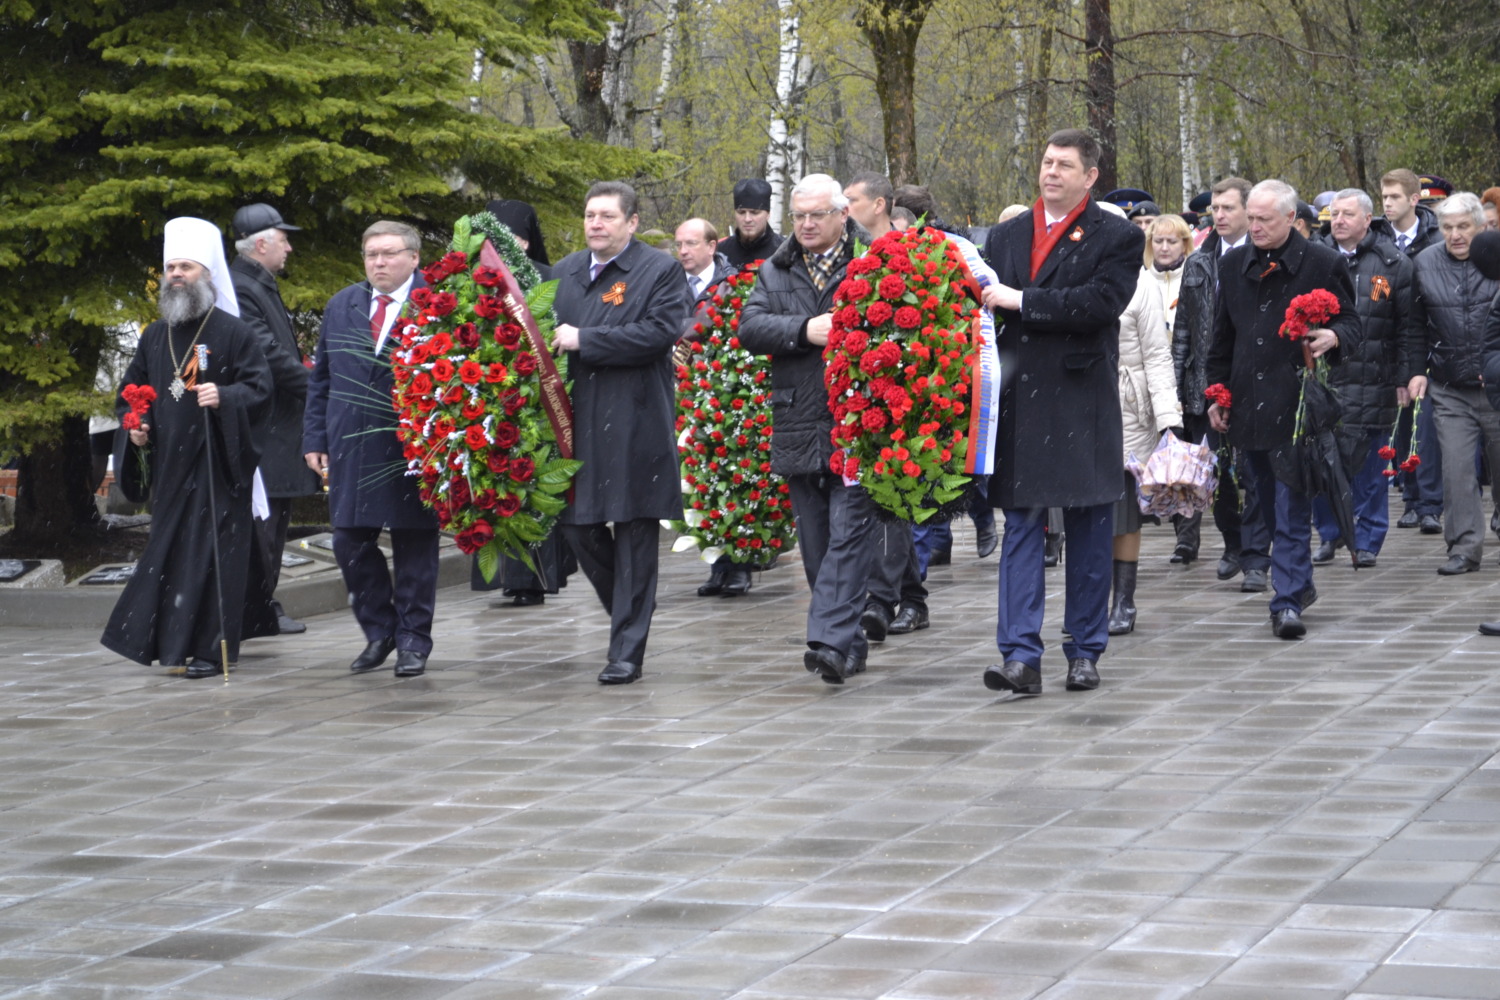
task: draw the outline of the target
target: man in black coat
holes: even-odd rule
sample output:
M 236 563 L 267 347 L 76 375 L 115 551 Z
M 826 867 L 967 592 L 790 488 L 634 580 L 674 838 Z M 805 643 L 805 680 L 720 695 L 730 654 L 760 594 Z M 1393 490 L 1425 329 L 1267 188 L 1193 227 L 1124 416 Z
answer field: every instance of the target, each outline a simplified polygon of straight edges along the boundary
M 997 343 L 1004 377 L 989 500 L 1005 517 L 999 580 L 997 643 L 1004 662 L 986 668 L 983 681 L 988 689 L 1028 695 L 1041 694 L 1042 621 L 1044 613 L 1044 529 L 1046 507 L 1062 508 L 1067 543 L 1065 628 L 1068 690 L 1091 690 L 1100 684 L 1096 663 L 1105 650 L 1112 571 L 1113 507 L 1123 494 L 1123 428 L 1118 393 L 1119 317 L 1135 291 L 1145 239 L 1140 228 L 1101 209 L 1090 197 L 1101 149 L 1096 139 L 1082 130 L 1066 129 L 1050 136 L 1039 169 L 1040 198 L 1031 210 L 991 229 L 982 252 L 1000 282 L 985 289 L 984 304 L 997 310 Z
M 327 303 L 308 390 L 303 433 L 304 460 L 328 481 L 334 552 L 368 646 L 349 666 L 354 674 L 375 670 L 396 650 L 395 676 L 408 678 L 423 674 L 431 648 L 438 566 L 439 531 L 435 516 L 418 498 L 418 480 L 408 474 L 392 408 L 394 324 L 413 289 L 425 285 L 418 269 L 420 242 L 418 232 L 404 223 L 382 220 L 365 229 L 362 246 L 367 281 L 346 287 Z M 390 570 L 378 543 L 382 528 L 389 529 L 393 564 Z
M 276 275 L 282 272 L 292 247 L 286 232 L 300 229 L 287 223 L 273 206 L 261 203 L 243 206 L 234 215 L 232 225 L 237 255 L 229 268 L 240 310 L 240 319 L 253 329 L 263 348 L 274 383 L 272 409 L 259 444 L 261 455 L 260 470 L 271 516 L 256 523 L 272 591 L 278 582 L 291 512 L 291 498 L 318 493 L 319 480 L 302 458 L 302 429 L 308 377 L 289 314 L 281 298 Z M 286 615 L 279 602 L 273 602 L 282 635 L 305 632 L 306 626 Z
M 1375 219 L 1370 195 L 1353 187 L 1337 192 L 1329 204 L 1332 246 L 1341 253 L 1349 269 L 1362 335 L 1358 348 L 1340 350 L 1340 363 L 1331 369 L 1329 381 L 1336 391 L 1343 411 L 1338 433 L 1341 450 L 1360 465 L 1351 482 L 1356 519 L 1354 540 L 1342 538 L 1327 501 L 1321 496 L 1314 501 L 1314 518 L 1322 541 L 1312 560 L 1315 565 L 1332 562 L 1338 546 L 1353 545 L 1357 566 L 1374 567 L 1389 526 L 1387 460 L 1380 457 L 1380 449 L 1388 443 L 1399 408 L 1410 402 L 1407 387 L 1400 379 L 1402 354 L 1412 324 L 1413 264 L 1390 239 L 1390 227 L 1384 218 Z
M 1328 355 L 1334 364 L 1340 359 L 1334 350 L 1358 351 L 1361 333 L 1349 270 L 1335 250 L 1306 240 L 1291 227 L 1297 211 L 1295 191 L 1283 181 L 1267 180 L 1255 185 L 1248 200 L 1251 245 L 1232 250 L 1221 262 L 1219 300 L 1207 374 L 1210 384 L 1224 384 L 1231 393 L 1230 409 L 1213 403 L 1207 412 L 1212 426 L 1243 452 L 1259 495 L 1262 518 L 1272 539 L 1271 572 L 1274 594 L 1269 605 L 1274 635 L 1290 640 L 1306 634 L 1301 612 L 1315 599 L 1310 552 L 1309 497 L 1275 478 L 1271 454 L 1292 442 L 1301 386 L 1302 350 L 1298 343 L 1278 335 L 1293 297 L 1322 289 L 1336 295 L 1339 309 L 1324 327 L 1311 329 L 1306 337 L 1314 358 Z
M 1209 404 L 1205 397 L 1207 360 L 1212 345 L 1221 260 L 1225 253 L 1248 242 L 1247 202 L 1252 183 L 1240 177 L 1223 177 L 1207 193 L 1214 230 L 1185 261 L 1174 324 L 1172 346 L 1174 372 L 1184 416 L 1184 430 L 1192 443 L 1207 442 L 1215 452 L 1220 448 L 1220 436 L 1209 427 L 1206 414 Z M 1257 498 L 1245 463 L 1230 461 L 1219 468 L 1219 485 L 1212 508 L 1213 519 L 1225 545 L 1216 570 L 1217 579 L 1228 581 L 1243 571 L 1242 592 L 1262 592 L 1268 589 L 1271 539 L 1263 533 Z M 1178 542 L 1171 561 L 1190 564 L 1199 553 L 1202 513 L 1175 520 Z
M 809 174 L 791 192 L 794 233 L 761 267 L 759 282 L 742 311 L 739 338 L 746 350 L 771 356 L 773 422 L 771 470 L 786 479 L 790 486 L 805 574 L 811 591 L 803 666 L 832 685 L 864 670 L 868 644 L 859 627 L 873 558 L 872 533 L 876 528 L 875 506 L 863 489 L 831 472 L 833 414 L 828 407 L 822 352 L 832 325 L 831 303 L 858 243 L 869 243 L 869 235 L 849 220 L 847 199 L 837 180 L 825 174 Z
M 760 178 L 740 180 L 734 187 L 733 192 L 736 226 L 731 235 L 719 242 L 719 250 L 729 261 L 732 267 L 740 269 L 753 262 L 769 258 L 783 242 L 783 238 L 772 228 L 770 216 L 771 190 L 770 184 Z
M 627 684 L 639 679 L 656 598 L 660 521 L 682 519 L 681 481 L 675 437 L 675 375 L 670 355 L 690 309 L 690 297 L 682 268 L 673 258 L 633 239 L 639 221 L 635 189 L 622 182 L 599 182 L 589 190 L 583 224 L 589 249 L 569 255 L 556 266 L 556 346 L 567 352 L 575 429 L 575 455 L 583 464 L 574 484 L 574 501 L 561 517 L 560 528 L 612 620 L 607 663 L 597 680 L 604 684 Z

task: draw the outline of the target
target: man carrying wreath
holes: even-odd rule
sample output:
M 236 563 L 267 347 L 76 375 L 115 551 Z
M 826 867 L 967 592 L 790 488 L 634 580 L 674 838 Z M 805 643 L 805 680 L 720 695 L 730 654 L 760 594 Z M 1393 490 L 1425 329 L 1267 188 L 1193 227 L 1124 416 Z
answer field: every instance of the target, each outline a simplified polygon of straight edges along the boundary
M 1042 157 L 1039 178 L 1041 196 L 1031 210 L 991 229 L 982 254 L 1000 281 L 984 289 L 983 303 L 996 310 L 1003 385 L 989 498 L 1005 519 L 999 579 L 997 643 L 1004 662 L 986 668 L 983 682 L 991 690 L 1040 695 L 1045 584 L 1043 563 L 1046 508 L 1061 507 L 1068 544 L 1065 617 L 1068 690 L 1092 690 L 1100 684 L 1096 662 L 1105 650 L 1112 572 L 1113 504 L 1122 497 L 1123 433 L 1118 394 L 1118 318 L 1135 290 L 1145 238 L 1138 227 L 1101 209 L 1090 197 L 1102 149 L 1084 130 L 1068 129 L 1052 134 Z
M 1270 619 L 1274 635 L 1284 639 L 1301 638 L 1306 630 L 1300 615 L 1315 598 L 1310 547 L 1310 498 L 1277 479 L 1272 466 L 1272 451 L 1292 444 L 1300 395 L 1299 371 L 1305 368 L 1301 344 L 1280 334 L 1293 298 L 1317 290 L 1331 292 L 1339 305 L 1324 327 L 1309 329 L 1305 337 L 1313 357 L 1338 358 L 1337 349 L 1356 347 L 1362 335 L 1348 268 L 1337 251 L 1305 239 L 1291 227 L 1298 208 L 1295 189 L 1281 180 L 1265 180 L 1254 186 L 1247 201 L 1250 243 L 1224 254 L 1219 269 L 1220 284 L 1213 343 L 1208 356 L 1207 382 L 1228 387 L 1229 407 L 1221 396 L 1207 409 L 1211 426 L 1244 453 L 1259 500 L 1261 517 L 1272 542 Z

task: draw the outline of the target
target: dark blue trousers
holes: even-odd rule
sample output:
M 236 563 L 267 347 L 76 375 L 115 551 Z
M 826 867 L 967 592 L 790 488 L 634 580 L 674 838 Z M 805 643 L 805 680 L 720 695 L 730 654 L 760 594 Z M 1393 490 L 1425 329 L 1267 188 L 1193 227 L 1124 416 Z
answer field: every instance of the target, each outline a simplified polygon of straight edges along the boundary
M 1113 503 L 1082 508 L 1063 508 L 1063 523 L 1066 540 L 1064 622 L 1070 636 L 1062 646 L 1068 660 L 1080 658 L 1096 661 L 1105 651 L 1108 639 L 1108 610 L 1112 581 Z M 1046 509 L 1004 509 L 1004 526 L 999 575 L 997 645 L 1003 659 L 1039 668 L 1044 648 L 1041 631 L 1045 607 L 1045 582 L 1043 561 Z
M 1416 421 L 1414 436 L 1422 463 L 1413 474 L 1407 474 L 1407 483 L 1403 495 L 1406 505 L 1420 516 L 1427 515 L 1440 516 L 1443 512 L 1444 495 L 1441 454 L 1433 422 L 1434 404 L 1429 400 L 1424 400 Z M 1407 451 L 1401 449 L 1397 460 L 1406 458 Z
M 1344 540 L 1346 545 L 1352 545 L 1356 551 L 1367 551 L 1378 554 L 1389 529 L 1389 480 L 1384 474 L 1388 465 L 1387 460 L 1379 457 L 1379 449 L 1387 443 L 1387 434 L 1384 430 L 1370 433 L 1367 442 L 1367 455 L 1351 484 L 1356 522 L 1354 541 Z M 1320 539 L 1324 541 L 1334 541 L 1340 539 L 1340 531 L 1327 500 L 1321 495 L 1313 498 L 1313 512 Z
M 1303 594 L 1313 585 L 1313 574 L 1310 547 L 1310 499 L 1304 494 L 1296 492 L 1275 478 L 1268 451 L 1248 451 L 1243 453 L 1251 468 L 1265 531 L 1272 541 L 1270 551 L 1270 572 L 1274 593 L 1268 608 L 1272 613 L 1287 609 L 1301 611 Z
M 431 636 L 438 572 L 439 534 L 437 529 L 391 529 L 392 568 L 388 569 L 386 558 L 377 544 L 381 529 L 372 527 L 335 527 L 333 534 L 334 554 L 349 592 L 351 607 L 368 643 L 393 636 L 398 649 L 429 655 L 433 645 Z

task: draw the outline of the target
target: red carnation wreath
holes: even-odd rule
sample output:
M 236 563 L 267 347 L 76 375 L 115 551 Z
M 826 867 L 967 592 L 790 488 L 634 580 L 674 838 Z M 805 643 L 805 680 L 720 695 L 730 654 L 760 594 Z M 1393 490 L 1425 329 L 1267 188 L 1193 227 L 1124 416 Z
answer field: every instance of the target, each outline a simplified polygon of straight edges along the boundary
M 581 463 L 571 458 L 571 414 L 561 380 L 551 363 L 547 340 L 553 324 L 551 304 L 556 282 L 538 283 L 524 293 L 505 260 L 521 253 L 513 238 L 489 216 L 459 219 L 449 254 L 422 270 L 429 287 L 414 289 L 399 325 L 399 347 L 393 354 L 394 399 L 408 473 L 420 477 L 419 495 L 464 552 L 476 554 L 484 579 L 492 581 L 502 551 L 531 564 L 529 547 L 543 540 L 567 504 L 565 496 Z
M 758 280 L 758 262 L 724 280 L 712 298 L 712 310 L 695 327 L 690 356 L 678 369 L 678 432 L 686 510 L 684 521 L 671 524 L 681 535 L 675 547 L 679 552 L 696 547 L 708 563 L 726 554 L 735 564 L 764 565 L 796 536 L 787 482 L 770 472 L 771 415 L 769 397 L 769 369 L 755 356 L 741 347 L 737 335 L 740 312 Z
M 832 327 L 824 354 L 829 405 L 834 417 L 832 471 L 860 482 L 878 506 L 896 517 L 917 523 L 950 515 L 954 506 L 966 503 L 970 478 L 964 471 L 970 431 L 971 388 L 978 359 L 978 288 L 957 247 L 936 231 L 910 230 L 888 232 L 851 263 L 836 293 Z

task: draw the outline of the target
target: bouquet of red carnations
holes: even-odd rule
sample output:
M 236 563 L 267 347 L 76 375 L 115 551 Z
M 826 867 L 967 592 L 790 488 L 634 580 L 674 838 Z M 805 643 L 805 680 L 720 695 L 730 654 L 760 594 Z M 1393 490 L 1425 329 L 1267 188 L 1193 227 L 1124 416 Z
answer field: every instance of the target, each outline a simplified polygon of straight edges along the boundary
M 397 326 L 399 347 L 393 352 L 394 399 L 408 473 L 420 477 L 420 499 L 434 511 L 443 530 L 456 532 L 459 549 L 476 555 L 485 580 L 492 580 L 502 551 L 531 564 L 529 547 L 542 541 L 567 504 L 566 495 L 580 462 L 571 459 L 571 413 L 565 389 L 552 361 L 547 336 L 553 326 L 551 304 L 556 282 L 543 283 L 508 230 L 486 213 L 458 220 L 449 254 L 422 270 L 428 287 L 415 289 Z M 529 278 L 532 286 L 523 290 L 521 277 Z
M 770 472 L 771 412 L 769 398 L 769 369 L 763 361 L 741 347 L 737 335 L 740 311 L 756 285 L 758 264 L 724 280 L 711 298 L 712 309 L 695 327 L 687 360 L 678 367 L 678 428 L 686 518 L 671 525 L 681 534 L 676 549 L 700 548 L 704 561 L 712 562 L 726 554 L 735 563 L 762 565 L 796 537 L 787 482 Z
M 979 289 L 956 246 L 939 233 L 924 229 L 894 231 L 876 240 L 867 253 L 851 261 L 835 297 L 836 308 L 825 354 L 829 405 L 834 417 L 832 471 L 859 481 L 880 508 L 916 524 L 950 515 L 955 505 L 966 503 L 970 478 L 964 471 L 971 428 L 971 393 L 978 361 Z

